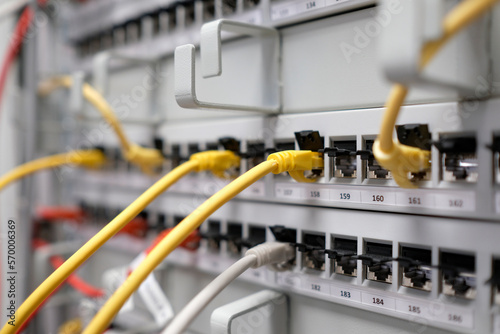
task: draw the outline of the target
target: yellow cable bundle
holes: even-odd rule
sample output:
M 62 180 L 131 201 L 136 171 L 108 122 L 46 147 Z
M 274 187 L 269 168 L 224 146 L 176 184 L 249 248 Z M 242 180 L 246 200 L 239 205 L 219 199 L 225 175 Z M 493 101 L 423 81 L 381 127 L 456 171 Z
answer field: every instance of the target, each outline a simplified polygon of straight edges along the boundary
M 142 147 L 132 143 L 127 139 L 119 120 L 116 116 L 112 108 L 103 96 L 89 84 L 85 83 L 82 89 L 83 96 L 100 112 L 102 116 L 110 125 L 116 133 L 119 139 L 125 159 L 130 162 L 139 166 L 144 171 L 149 173 L 156 167 L 163 163 L 163 157 L 160 151 L 154 149 Z M 39 84 L 38 94 L 43 97 L 48 95 L 56 89 L 61 87 L 70 88 L 73 84 L 73 78 L 66 76 L 54 77 Z
M 320 153 L 308 151 L 284 151 L 269 155 L 268 159 L 245 173 L 212 196 L 176 226 L 147 256 L 134 271 L 130 274 L 126 280 L 115 292 L 101 309 L 82 334 L 93 334 L 102 333 L 130 296 L 138 289 L 141 284 L 165 258 L 210 216 L 214 212 L 242 191 L 269 173 L 278 174 L 284 172 L 303 172 L 312 168 L 323 168 L 323 159 Z
M 413 147 L 402 145 L 398 140 L 393 138 L 392 136 L 398 114 L 408 92 L 408 88 L 401 84 L 395 84 L 387 101 L 385 113 L 383 117 L 380 133 L 373 146 L 373 152 L 380 165 L 391 171 L 396 182 L 403 188 L 413 188 L 417 187 L 408 179 L 408 173 L 421 171 L 430 167 L 430 152 Z M 426 43 L 422 49 L 420 62 L 419 66 L 421 70 L 425 67 L 448 41 L 461 30 L 488 11 L 500 0 L 464 0 L 451 11 L 445 18 L 443 22 L 443 35 L 440 39 Z
M 105 155 L 99 150 L 82 150 L 78 151 L 72 151 L 67 153 L 59 154 L 34 160 L 21 165 L 1 177 L 0 178 L 0 191 L 9 184 L 14 181 L 33 173 L 44 169 L 53 168 L 64 165 L 78 165 L 92 168 L 97 167 L 105 162 Z
M 117 233 L 129 222 L 141 212 L 151 202 L 172 185 L 184 176 L 192 172 L 206 170 L 212 171 L 216 174 L 227 168 L 239 166 L 240 162 L 240 158 L 230 151 L 210 151 L 194 154 L 191 159 L 173 170 L 158 181 L 132 203 L 85 244 L 48 277 L 24 302 L 18 309 L 15 315 L 16 326 L 12 326 L 6 323 L 0 332 L 0 334 L 14 334 L 45 299 L 93 254 L 106 242 Z

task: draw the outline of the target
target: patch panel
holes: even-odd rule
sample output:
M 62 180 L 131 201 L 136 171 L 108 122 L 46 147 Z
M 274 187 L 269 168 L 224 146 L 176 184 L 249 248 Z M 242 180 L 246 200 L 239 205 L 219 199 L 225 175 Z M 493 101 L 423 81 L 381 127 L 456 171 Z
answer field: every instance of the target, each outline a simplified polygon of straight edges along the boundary
M 445 283 L 450 281 L 449 269 L 459 274 L 454 287 L 458 289 L 460 276 L 470 283 L 471 272 L 466 271 L 473 253 L 481 253 L 485 259 L 497 260 L 495 256 L 500 250 L 490 242 L 495 239 L 500 227 L 488 222 L 476 221 L 472 224 L 456 224 L 456 220 L 447 218 L 408 216 L 386 213 L 378 213 L 382 226 L 376 229 L 368 218 L 372 213 L 368 212 L 321 208 L 317 208 L 314 221 L 307 225 L 303 224 L 303 219 L 309 215 L 306 207 L 257 202 L 253 203 L 233 202 L 216 214 L 202 229 L 206 235 L 210 227 L 210 221 L 219 222 L 220 230 L 229 237 L 232 228 L 244 243 L 251 239 L 252 228 L 267 226 L 277 240 L 294 243 L 299 249 L 300 266 L 291 266 L 281 273 L 261 272 L 257 275 L 246 275 L 241 279 L 258 285 L 269 286 L 331 302 L 416 322 L 425 321 L 428 331 L 433 332 L 433 328 L 441 328 L 452 332 L 475 333 L 489 332 L 490 322 L 486 320 L 481 313 L 474 311 L 479 307 L 494 307 L 488 300 L 462 298 L 458 295 L 448 296 Z M 209 251 L 210 245 L 206 242 L 198 252 L 190 253 L 180 249 L 169 261 L 175 266 L 186 266 L 186 257 L 188 253 L 201 271 L 219 272 L 235 260 L 233 247 L 221 248 L 217 254 Z M 392 270 L 392 284 L 366 284 L 367 276 L 358 274 L 365 271 L 363 262 L 378 260 L 387 263 L 399 263 Z M 496 274 L 478 273 L 474 268 L 476 293 L 487 291 L 494 303 L 497 295 L 494 283 L 488 281 Z M 173 218 L 181 205 L 190 201 L 190 196 L 170 194 L 162 205 L 162 209 L 169 209 Z M 459 240 L 452 240 L 446 236 L 450 228 L 454 228 Z M 407 229 L 417 223 L 420 233 L 406 234 Z M 341 268 L 344 272 L 340 274 L 340 263 L 346 256 L 351 259 Z M 480 244 L 474 243 L 472 234 L 485 241 Z M 457 242 L 471 253 L 465 253 L 456 247 Z M 320 265 L 322 255 L 332 260 Z M 234 222 L 242 213 L 246 220 Z M 276 220 L 285 221 L 285 225 L 274 225 Z M 493 262 L 493 273 L 496 273 L 497 262 Z M 436 306 L 442 311 L 436 313 L 431 312 Z M 358 245 L 362 245 L 363 253 L 358 253 Z M 374 270 L 374 277 L 383 271 Z M 433 284 L 433 278 L 443 281 Z M 448 298 L 440 298 L 441 293 Z M 353 274 L 347 275 L 346 269 Z
M 299 148 L 299 142 L 289 138 L 308 129 L 316 129 L 318 137 L 332 138 L 333 144 L 354 138 L 360 149 L 355 151 L 356 178 L 335 178 L 335 158 L 327 157 L 329 148 L 325 148 L 325 167 L 317 182 L 310 184 L 296 183 L 288 174 L 278 175 L 268 181 L 268 186 L 258 182 L 239 197 L 277 202 L 302 204 L 306 200 L 308 205 L 395 212 L 409 212 L 422 214 L 489 219 L 498 216 L 500 209 L 496 195 L 487 199 L 492 204 L 483 208 L 484 200 L 479 200 L 478 196 L 483 186 L 473 182 L 443 181 L 444 171 L 448 170 L 448 175 L 453 175 L 451 169 L 455 168 L 455 174 L 468 173 L 470 180 L 479 178 L 479 169 L 475 159 L 463 161 L 466 165 L 459 166 L 455 162 L 459 161 L 443 151 L 459 139 L 475 141 L 470 135 L 468 123 L 456 124 L 442 121 L 444 115 L 452 110 L 459 111 L 456 104 L 443 103 L 429 108 L 425 105 L 407 107 L 401 118 L 401 126 L 409 127 L 408 138 L 415 136 L 412 131 L 417 131 L 426 137 L 425 148 L 429 148 L 429 134 L 435 138 L 431 149 L 434 162 L 430 171 L 426 172 L 417 184 L 421 189 L 405 189 L 397 188 L 389 173 L 379 166 L 371 153 L 371 147 L 376 129 L 375 121 L 380 115 L 380 109 L 351 111 L 349 117 L 344 113 L 326 113 L 297 116 L 284 115 L 269 119 L 270 123 L 287 124 L 287 130 L 280 130 L 274 134 L 275 138 L 255 139 L 262 126 L 262 120 L 258 118 L 233 119 L 221 125 L 215 120 L 202 128 L 195 125 L 183 126 L 166 126 L 161 129 L 160 136 L 165 143 L 168 161 L 164 173 L 177 166 L 197 145 L 199 149 L 230 149 L 241 155 L 243 162 L 241 168 L 230 173 L 229 178 L 237 176 L 264 160 L 268 152 Z M 496 153 L 487 147 L 494 147 L 494 135 L 498 130 L 493 122 L 488 122 L 489 128 L 482 132 L 491 134 L 492 139 L 477 145 L 477 151 L 483 151 L 495 162 Z M 203 188 L 203 196 L 209 195 L 227 182 L 205 174 L 196 176 L 199 182 L 210 182 L 213 186 Z M 194 185 L 194 179 L 188 178 L 174 187 L 172 191 L 195 194 L 200 191 Z M 350 129 L 334 125 L 348 123 L 351 117 L 371 120 L 364 125 Z M 497 169 L 493 164 L 482 166 L 484 174 L 495 175 Z M 218 128 L 229 125 L 232 129 L 225 138 L 220 138 Z M 107 183 L 123 186 L 120 178 L 105 178 Z M 498 117 L 479 113 L 477 117 Z M 88 173 L 89 177 L 95 176 L 103 171 Z M 192 142 L 193 135 L 201 139 L 197 142 Z M 147 177 L 137 175 L 138 179 L 147 181 Z M 352 141 L 349 152 L 354 152 L 354 146 Z M 490 101 L 493 106 L 499 101 Z

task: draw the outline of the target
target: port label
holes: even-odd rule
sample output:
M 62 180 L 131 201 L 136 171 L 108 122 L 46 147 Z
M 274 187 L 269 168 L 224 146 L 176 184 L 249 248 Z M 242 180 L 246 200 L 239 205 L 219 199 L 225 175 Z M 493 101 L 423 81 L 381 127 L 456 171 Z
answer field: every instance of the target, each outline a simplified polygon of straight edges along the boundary
M 354 290 L 349 288 L 341 287 L 333 285 L 330 285 L 330 294 L 334 297 L 340 299 L 356 302 L 361 303 L 361 292 L 357 290 Z
M 362 303 L 368 305 L 372 306 L 386 309 L 395 310 L 396 306 L 395 299 L 390 297 L 383 297 L 381 296 L 368 293 L 363 293 L 362 296 Z
M 305 197 L 306 199 L 323 200 L 329 200 L 330 195 L 328 191 L 328 189 L 316 188 L 310 188 L 305 191 Z
M 276 197 L 282 198 L 297 199 L 301 199 L 303 198 L 302 193 L 303 193 L 303 189 L 296 187 L 292 187 L 288 185 L 284 184 L 277 184 L 275 188 L 275 191 Z
M 328 284 L 319 281 L 305 280 L 303 283 L 303 288 L 310 291 L 317 293 L 329 294 L 330 292 Z
M 436 208 L 440 209 L 449 210 L 474 211 L 476 207 L 475 198 L 475 193 L 458 193 L 439 193 L 435 194 Z
M 293 274 L 285 273 L 278 273 L 277 278 L 277 283 L 280 285 L 289 287 L 294 288 L 299 288 L 301 284 L 301 282 L 300 278 Z
M 383 205 L 396 205 L 396 196 L 394 192 L 380 191 L 375 192 L 373 191 L 363 191 L 361 195 L 362 199 L 362 202 L 366 204 Z
M 450 324 L 468 328 L 473 328 L 473 316 L 471 312 L 467 312 L 460 310 L 455 310 L 447 310 L 437 317 L 438 321 Z
M 399 299 L 396 302 L 396 311 L 402 313 L 407 314 L 412 317 L 420 318 L 424 318 L 432 321 L 432 316 L 429 305 L 426 303 L 419 301 Z
M 435 204 L 434 201 L 434 197 L 430 194 L 421 193 L 413 192 L 398 192 L 396 197 L 396 201 L 398 206 L 410 207 L 427 208 L 433 208 Z
M 330 192 L 330 200 L 332 201 L 341 202 L 360 203 L 361 201 L 361 196 L 360 192 L 355 190 L 349 189 L 331 189 Z

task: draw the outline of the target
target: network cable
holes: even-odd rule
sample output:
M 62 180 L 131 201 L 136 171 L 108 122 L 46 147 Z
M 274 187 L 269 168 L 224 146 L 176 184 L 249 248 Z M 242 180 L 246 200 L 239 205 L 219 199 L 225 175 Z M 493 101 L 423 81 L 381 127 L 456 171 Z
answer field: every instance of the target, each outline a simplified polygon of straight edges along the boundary
M 94 334 L 103 332 L 131 295 L 138 289 L 141 284 L 166 257 L 209 217 L 214 212 L 242 191 L 269 173 L 279 174 L 284 172 L 305 171 L 324 169 L 322 153 L 307 151 L 283 151 L 269 155 L 268 159 L 240 176 L 208 199 L 175 227 L 165 238 L 161 240 L 132 273 L 128 276 L 126 280 L 114 293 L 97 314 L 82 334 Z
M 277 242 L 269 242 L 255 246 L 245 253 L 245 256 L 232 265 L 218 276 L 201 291 L 179 312 L 162 333 L 163 334 L 178 334 L 182 333 L 213 299 L 219 294 L 233 281 L 250 268 L 258 268 L 267 265 L 277 265 L 286 263 L 295 257 L 295 248 L 289 244 Z
M 97 167 L 105 162 L 105 156 L 101 150 L 96 149 L 94 150 L 83 150 L 73 151 L 66 153 L 54 155 L 34 160 L 21 165 L 15 168 L 15 169 L 0 177 L 0 191 L 11 183 L 19 179 L 36 172 L 45 169 L 58 167 L 64 165 L 78 165 L 92 168 Z
M 24 302 L 18 309 L 15 315 L 16 326 L 12 326 L 6 323 L 0 332 L 0 334 L 13 334 L 50 295 L 61 284 L 78 268 L 107 241 L 116 234 L 158 196 L 184 176 L 192 172 L 211 171 L 215 174 L 219 174 L 223 171 L 236 167 L 240 165 L 240 159 L 237 155 L 230 151 L 209 151 L 193 154 L 188 161 L 179 166 L 163 177 L 141 195 L 116 217 L 86 243 L 47 278 Z
M 408 87 L 401 84 L 395 84 L 392 89 L 386 104 L 386 110 L 383 117 L 380 133 L 373 146 L 373 152 L 378 163 L 386 169 L 391 171 L 397 184 L 404 188 L 414 188 L 417 186 L 408 179 L 408 173 L 421 171 L 430 168 L 430 151 L 420 149 L 401 144 L 397 139 L 393 139 L 392 135 L 398 114 L 408 92 Z M 443 35 L 438 39 L 426 43 L 421 52 L 421 56 L 419 66 L 420 71 L 425 68 L 444 45 L 461 30 L 479 18 L 491 9 L 499 0 L 464 0 L 453 9 L 445 18 L 443 22 Z
M 0 108 L 4 91 L 5 85 L 8 75 L 9 71 L 13 64 L 21 48 L 26 35 L 33 19 L 34 13 L 33 9 L 29 5 L 22 12 L 10 40 L 11 40 L 0 70 Z
M 100 112 L 102 116 L 114 130 L 120 142 L 125 159 L 130 162 L 139 166 L 144 171 L 149 173 L 156 167 L 160 166 L 163 163 L 164 159 L 160 151 L 156 149 L 145 148 L 130 142 L 126 136 L 120 122 L 112 108 L 106 100 L 97 90 L 85 82 L 82 88 L 82 93 L 86 100 L 96 108 Z M 58 76 L 39 83 L 38 94 L 43 97 L 47 96 L 55 90 L 62 87 L 71 88 L 73 84 L 73 79 L 68 76 Z

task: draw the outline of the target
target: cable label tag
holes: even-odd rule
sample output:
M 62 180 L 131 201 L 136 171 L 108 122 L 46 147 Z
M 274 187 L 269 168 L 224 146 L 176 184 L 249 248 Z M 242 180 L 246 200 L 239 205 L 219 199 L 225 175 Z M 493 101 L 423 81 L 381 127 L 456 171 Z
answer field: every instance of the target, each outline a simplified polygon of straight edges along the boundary
M 164 326 L 174 315 L 173 309 L 169 301 L 155 277 L 153 273 L 151 273 L 140 286 L 138 290 L 138 293 L 147 308 L 154 318 L 156 323 L 160 326 Z M 146 253 L 144 251 L 133 260 L 129 267 L 130 271 L 135 270 L 146 257 Z

